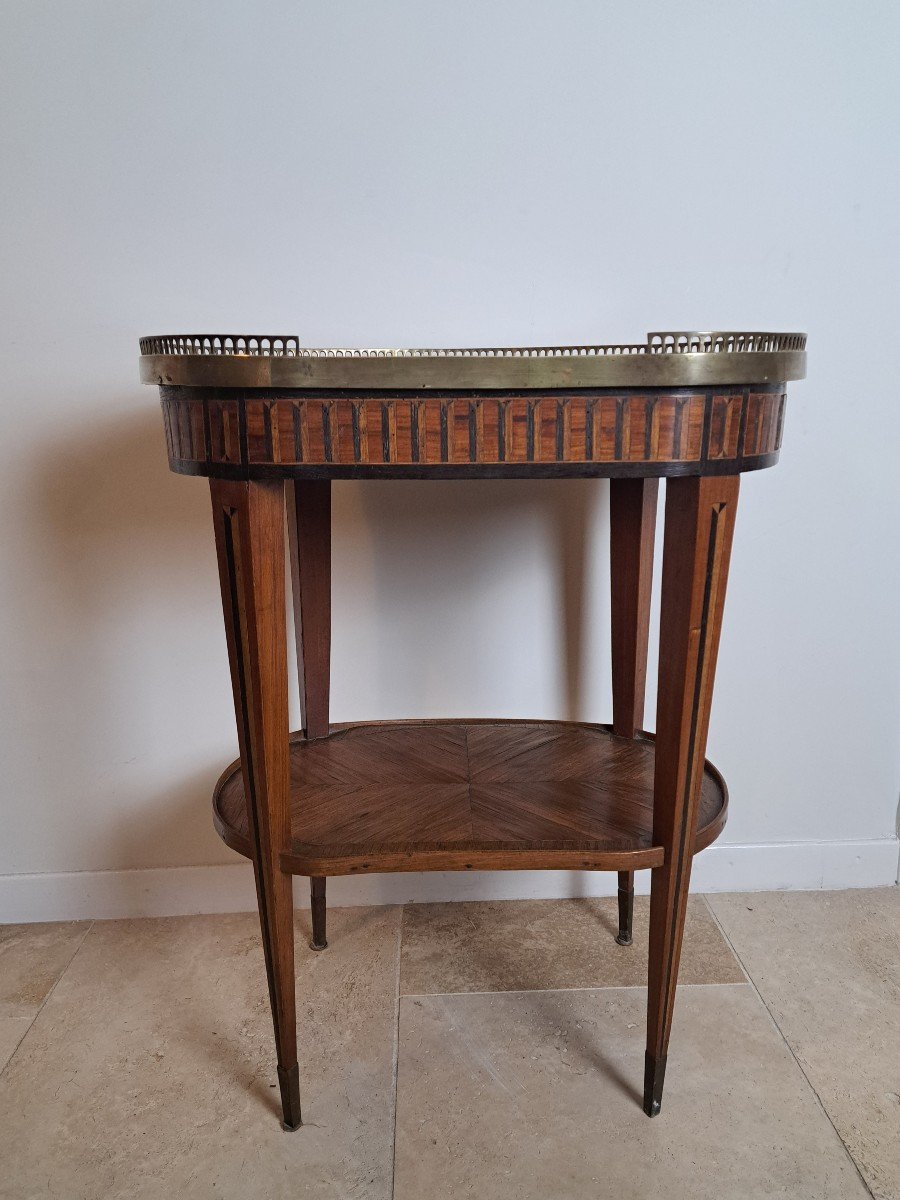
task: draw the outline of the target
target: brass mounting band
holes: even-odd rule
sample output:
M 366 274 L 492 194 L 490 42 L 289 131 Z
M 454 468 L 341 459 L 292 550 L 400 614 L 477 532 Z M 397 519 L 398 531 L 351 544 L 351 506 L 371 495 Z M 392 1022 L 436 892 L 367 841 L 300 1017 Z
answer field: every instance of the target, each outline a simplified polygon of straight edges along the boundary
M 806 377 L 805 335 L 766 333 L 653 333 L 645 343 L 629 345 L 386 350 L 372 349 L 310 349 L 301 347 L 297 338 L 281 335 L 171 335 L 141 339 L 141 382 L 166 386 L 260 388 L 514 390 L 572 388 L 684 387 L 775 383 Z

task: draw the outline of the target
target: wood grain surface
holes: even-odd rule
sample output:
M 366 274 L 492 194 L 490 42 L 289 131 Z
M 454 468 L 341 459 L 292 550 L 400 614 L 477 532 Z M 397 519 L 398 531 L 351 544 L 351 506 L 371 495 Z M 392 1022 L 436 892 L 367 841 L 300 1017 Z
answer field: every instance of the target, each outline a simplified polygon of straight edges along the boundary
M 241 759 L 241 791 L 251 801 L 244 808 L 248 853 L 254 865 L 263 947 L 275 1033 L 279 1078 L 285 1127 L 294 1130 L 301 1125 L 295 1005 L 292 883 L 279 858 L 290 829 L 287 672 L 285 631 L 284 530 L 283 486 L 267 481 L 240 482 L 213 480 L 210 487 L 223 608 Z
M 633 738 L 643 727 L 649 636 L 651 590 L 659 483 L 658 478 L 612 479 L 610 483 L 610 508 L 611 654 L 613 715 L 612 730 L 618 737 Z M 634 901 L 634 871 L 619 871 L 618 882 L 619 929 L 616 940 L 622 945 L 631 945 Z
M 658 866 L 663 862 L 663 849 L 652 840 L 654 744 L 649 736 L 627 739 L 614 736 L 608 727 L 563 722 L 399 722 L 335 727 L 328 738 L 310 741 L 295 733 L 291 740 L 290 848 L 282 857 L 283 868 L 303 875 L 331 875 L 390 870 L 415 870 L 563 868 L 624 869 Z M 214 801 L 215 825 L 226 842 L 241 853 L 250 855 L 244 786 L 238 763 L 231 766 L 217 784 Z M 701 787 L 696 849 L 709 845 L 724 825 L 728 794 L 719 774 L 708 764 Z
M 435 477 L 472 474 L 523 475 L 544 472 L 611 475 L 722 474 L 754 469 L 774 463 L 781 443 L 786 389 L 780 384 L 695 390 L 655 388 L 638 392 L 595 389 L 507 394 L 473 393 L 434 394 L 325 392 L 162 386 L 160 392 L 170 466 L 181 473 L 231 477 L 270 475 L 292 478 L 383 476 Z
M 658 764 L 653 789 L 653 838 L 666 849 L 664 862 L 652 871 L 648 979 L 648 1031 L 645 1070 L 644 1109 L 650 1117 L 660 1112 L 696 833 L 703 823 L 704 763 L 716 665 L 739 491 L 739 477 L 680 479 L 667 485 L 662 580 L 659 673 L 656 720 Z

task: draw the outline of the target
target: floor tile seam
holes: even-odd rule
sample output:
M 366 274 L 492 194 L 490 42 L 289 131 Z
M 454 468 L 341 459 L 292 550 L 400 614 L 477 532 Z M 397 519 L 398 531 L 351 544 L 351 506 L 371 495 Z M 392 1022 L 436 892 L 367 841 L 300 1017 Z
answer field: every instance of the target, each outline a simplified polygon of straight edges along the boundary
M 710 903 L 707 895 L 704 894 L 699 897 L 702 901 L 712 920 L 729 949 L 735 962 L 737 963 L 748 984 L 755 987 L 746 966 L 738 955 L 730 939 L 718 919 Z
M 398 1095 L 398 1082 L 400 1039 L 401 987 L 402 953 L 406 904 L 401 904 L 400 909 L 395 956 L 396 980 L 394 1010 L 394 1042 L 392 1058 L 392 1098 L 393 1108 L 391 1154 L 390 1198 L 393 1200 L 395 1192 Z
M 23 1044 L 25 1039 L 39 1016 L 79 952 L 95 923 L 94 919 L 87 922 L 88 926 L 69 958 L 33 1015 L 12 1053 L 0 1069 L 0 1077 L 5 1072 Z
M 834 1122 L 815 1086 L 778 1022 L 730 937 L 712 907 L 707 900 L 707 906 L 716 924 L 747 978 L 749 984 L 807 1084 L 820 1110 L 828 1122 L 846 1154 L 867 1194 L 874 1199 L 874 1194 L 863 1174 L 860 1167 Z
M 16 1043 L 6 1060 L 0 1067 L 0 1078 L 9 1065 L 28 1033 L 29 1033 L 37 1014 L 29 1018 L 18 1018 L 12 1017 L 0 1018 L 0 1020 L 7 1021 L 18 1021 L 27 1022 Z
M 627 991 L 636 991 L 645 992 L 647 987 L 645 983 L 631 985 L 607 985 L 574 987 L 454 991 L 442 992 L 400 993 L 399 1000 L 469 996 L 508 996 L 596 992 Z M 754 987 L 749 980 L 747 982 L 733 981 L 714 981 L 706 983 L 683 983 L 679 985 L 679 993 L 691 989 Z

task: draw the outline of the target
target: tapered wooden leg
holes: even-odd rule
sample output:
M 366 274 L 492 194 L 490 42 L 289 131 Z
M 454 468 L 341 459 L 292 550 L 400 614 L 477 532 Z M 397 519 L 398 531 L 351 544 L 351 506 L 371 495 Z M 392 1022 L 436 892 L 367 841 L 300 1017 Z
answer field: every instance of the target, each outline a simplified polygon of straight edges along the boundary
M 301 700 L 301 718 L 305 735 L 311 739 L 326 737 L 329 731 L 331 614 L 331 481 L 298 480 L 289 485 L 288 504 L 292 577 L 292 592 Z
M 329 731 L 331 612 L 331 481 L 296 480 L 288 485 L 288 517 L 290 548 L 292 593 L 302 727 L 307 739 L 327 738 Z M 326 877 L 312 877 L 310 881 L 312 926 L 311 948 L 318 951 L 327 948 L 326 927 Z
M 644 1111 L 654 1117 L 660 1109 L 686 910 L 712 694 L 738 494 L 738 476 L 675 478 L 667 482 L 662 588 L 653 829 L 654 843 L 665 848 L 665 863 L 652 871 L 650 925 L 647 1047 L 645 1067 Z
M 313 950 L 319 951 L 327 948 L 326 923 L 326 877 L 314 877 L 310 878 L 311 896 L 312 938 L 310 945 Z
M 281 481 L 246 482 L 213 479 L 210 484 L 222 596 L 248 818 L 264 952 L 275 1034 L 279 1078 L 285 1129 L 297 1129 L 301 1123 L 296 1034 L 292 878 L 281 869 L 280 854 L 289 845 L 289 763 L 284 576 L 284 490 Z
M 618 479 L 610 481 L 610 529 L 613 731 L 621 737 L 633 738 L 643 727 L 649 630 L 650 605 L 658 489 L 658 479 Z M 634 888 L 634 872 L 622 871 L 618 873 L 618 897 L 619 929 L 615 940 L 621 945 L 631 945 L 632 939 Z
M 619 945 L 628 946 L 632 944 L 633 936 L 634 878 L 634 871 L 619 871 L 618 876 L 618 887 L 617 891 L 618 903 L 618 917 L 619 927 L 615 940 Z

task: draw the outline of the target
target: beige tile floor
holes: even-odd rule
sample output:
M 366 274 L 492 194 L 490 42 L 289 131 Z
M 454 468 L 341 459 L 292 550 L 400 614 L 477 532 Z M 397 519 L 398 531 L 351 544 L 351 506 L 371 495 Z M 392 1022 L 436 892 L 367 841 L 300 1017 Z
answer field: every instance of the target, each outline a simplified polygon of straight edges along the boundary
M 650 1122 L 639 1108 L 644 1032 L 647 903 L 637 901 L 633 947 L 616 946 L 614 901 L 571 900 L 332 910 L 327 952 L 308 950 L 308 914 L 297 913 L 298 1020 L 305 1127 L 293 1135 L 280 1131 L 268 1004 L 255 914 L 0 928 L 0 1198 L 310 1197 L 361 1200 L 636 1198 L 900 1198 L 900 888 L 839 893 L 780 893 L 692 898 L 662 1115 Z

